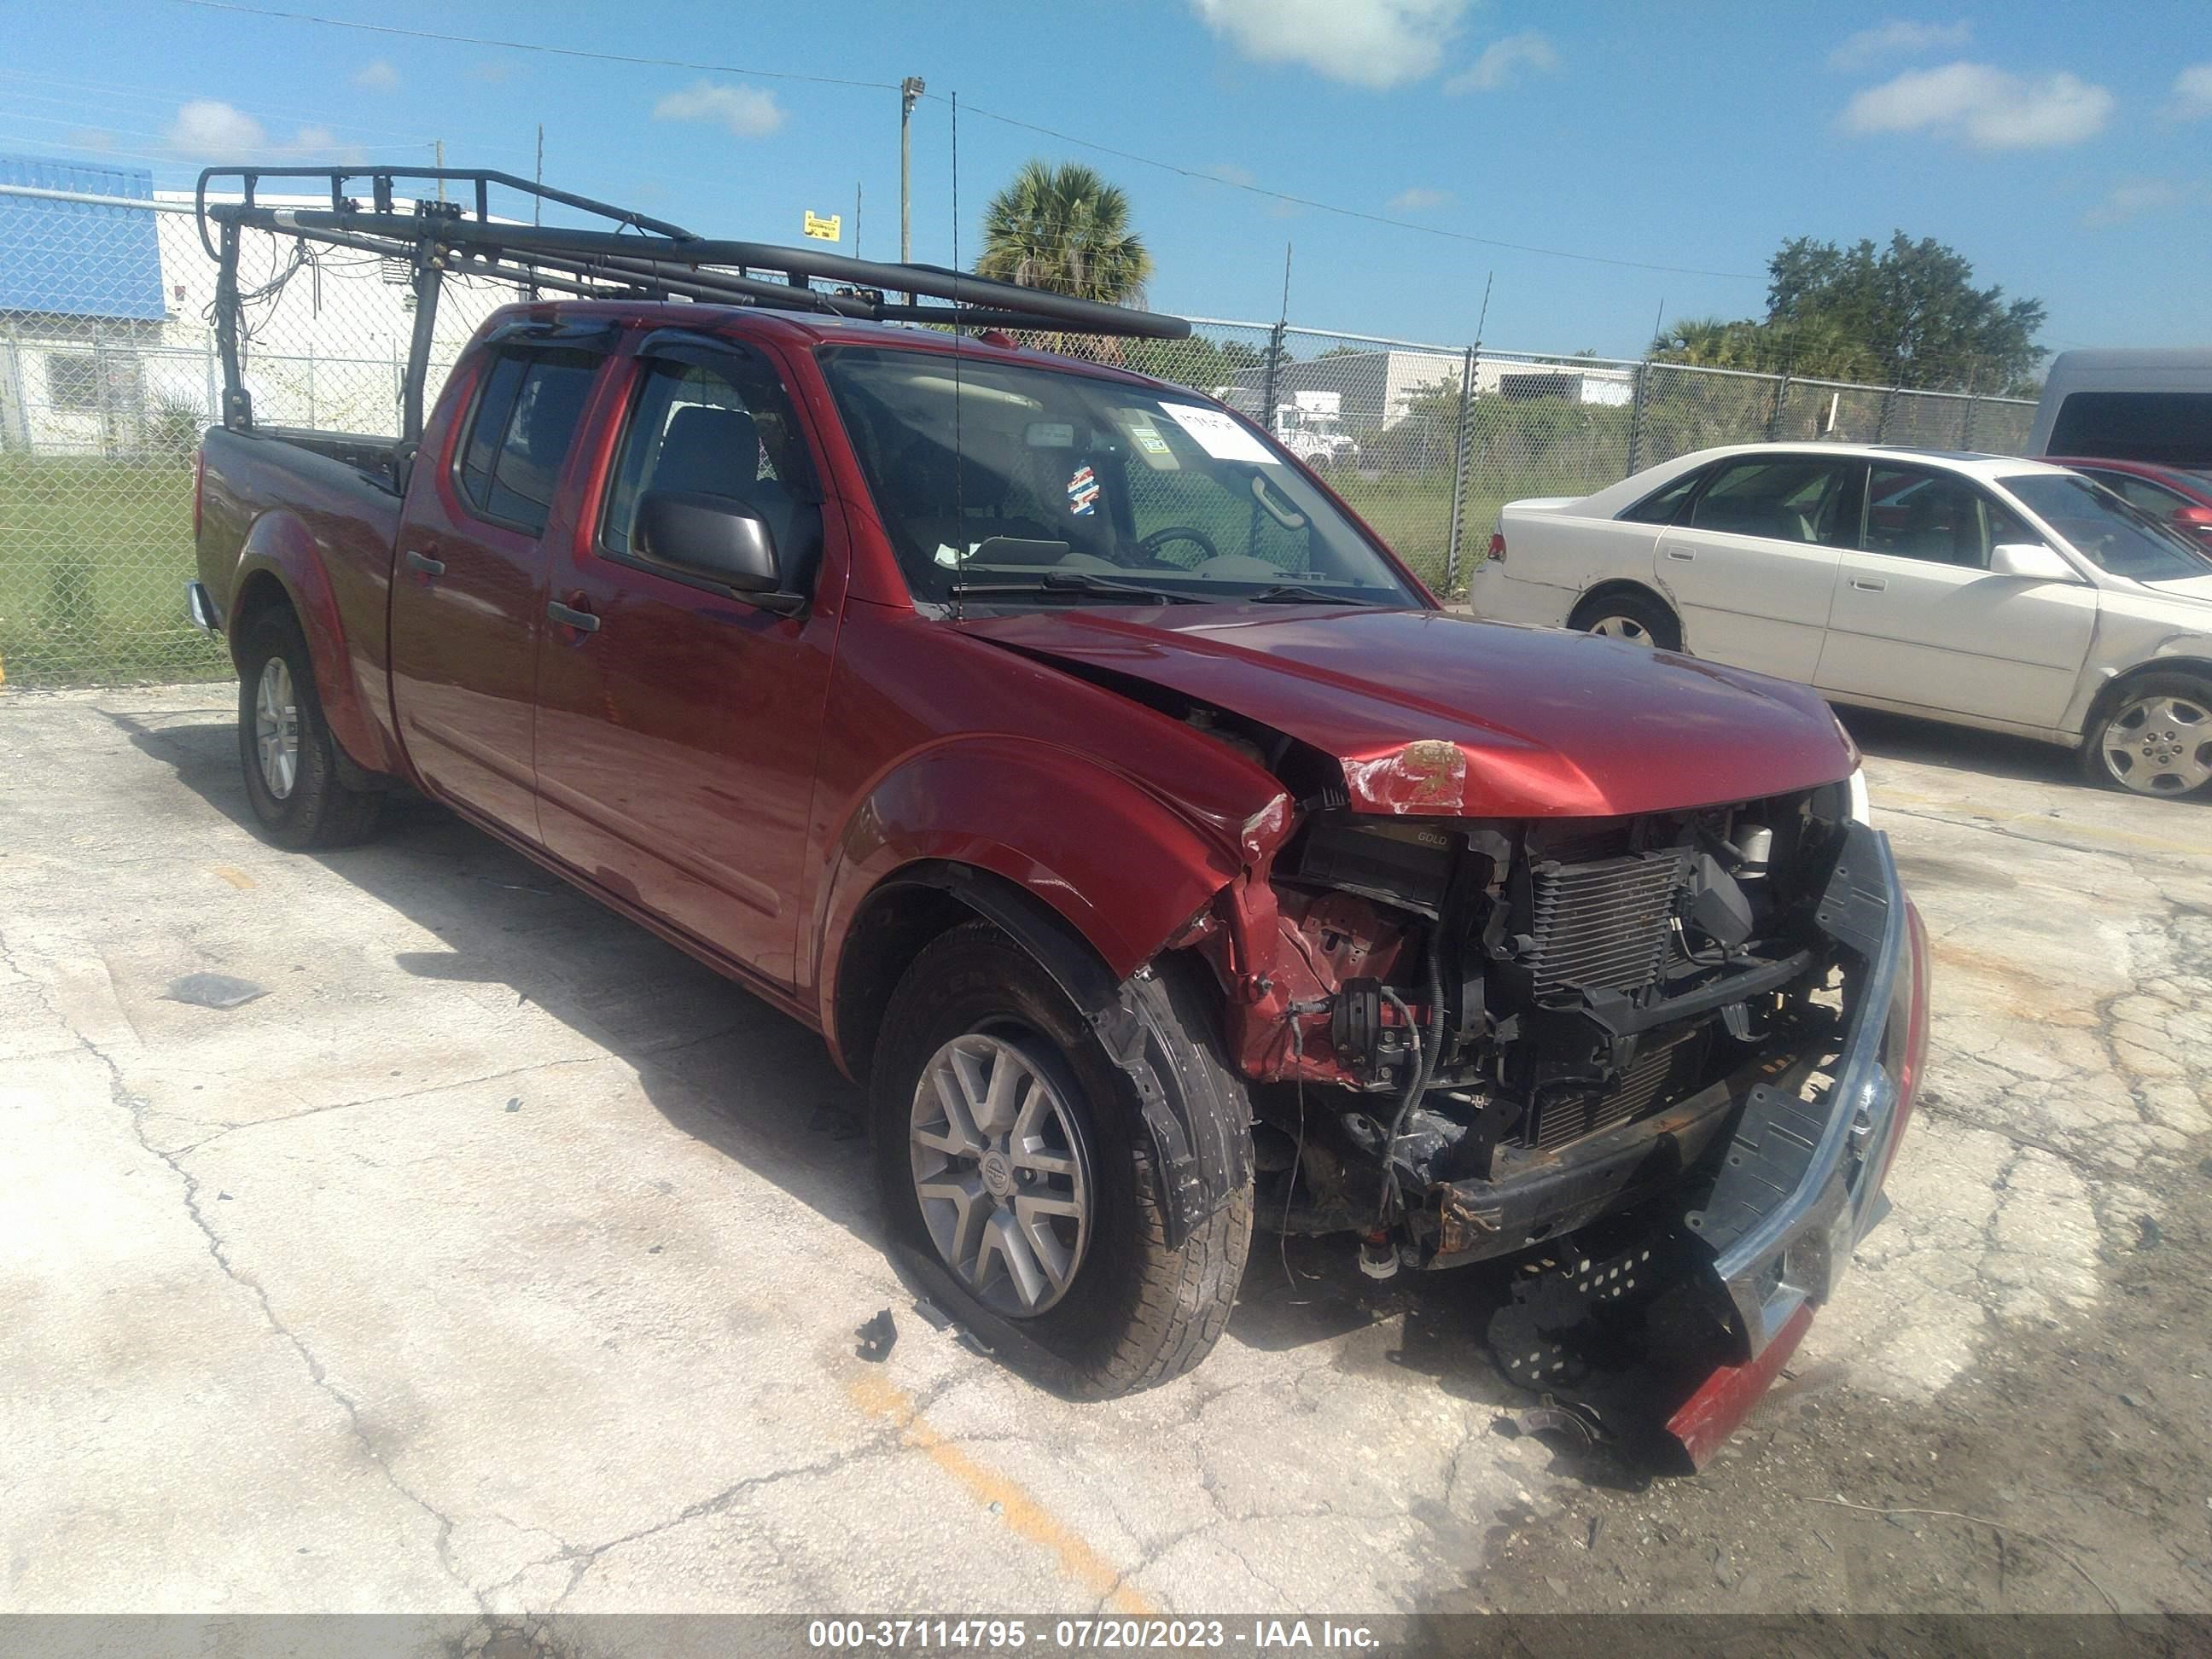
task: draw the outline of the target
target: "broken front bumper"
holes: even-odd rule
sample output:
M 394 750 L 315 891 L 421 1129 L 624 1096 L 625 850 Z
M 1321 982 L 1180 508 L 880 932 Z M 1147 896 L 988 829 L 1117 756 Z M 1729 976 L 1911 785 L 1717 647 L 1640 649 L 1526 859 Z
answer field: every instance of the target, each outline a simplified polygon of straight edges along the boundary
M 1887 1212 L 1881 1190 L 1906 1123 L 1924 1056 L 1927 1034 L 1927 955 L 1924 928 L 1905 894 L 1886 836 L 1854 822 L 1819 910 L 1820 923 L 1858 963 L 1848 982 L 1844 1032 L 1833 1085 L 1811 1099 L 1769 1087 L 1755 1090 L 1729 1145 L 1709 1200 L 1687 1220 L 1714 1254 L 1714 1267 L 1735 1310 L 1748 1359 L 1756 1362 L 1785 1330 L 1802 1332 L 1801 1314 L 1831 1297 L 1857 1243 Z

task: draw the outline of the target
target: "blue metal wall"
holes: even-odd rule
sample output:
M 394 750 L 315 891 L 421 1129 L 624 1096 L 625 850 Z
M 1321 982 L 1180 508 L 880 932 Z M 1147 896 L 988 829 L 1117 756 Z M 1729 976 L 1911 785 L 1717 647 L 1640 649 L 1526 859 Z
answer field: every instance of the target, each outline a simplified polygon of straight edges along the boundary
M 159 321 L 166 316 L 155 213 L 149 210 L 0 194 L 0 314 L 24 313 L 90 319 Z M 0 184 L 151 200 L 150 172 L 0 155 Z

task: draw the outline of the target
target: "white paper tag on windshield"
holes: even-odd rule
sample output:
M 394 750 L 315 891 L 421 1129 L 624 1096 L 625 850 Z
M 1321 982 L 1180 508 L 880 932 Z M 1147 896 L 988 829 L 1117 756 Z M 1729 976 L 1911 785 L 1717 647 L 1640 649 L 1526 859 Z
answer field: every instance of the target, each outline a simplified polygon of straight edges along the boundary
M 1277 465 L 1277 460 L 1250 432 L 1224 411 L 1168 402 L 1161 406 L 1214 459 Z

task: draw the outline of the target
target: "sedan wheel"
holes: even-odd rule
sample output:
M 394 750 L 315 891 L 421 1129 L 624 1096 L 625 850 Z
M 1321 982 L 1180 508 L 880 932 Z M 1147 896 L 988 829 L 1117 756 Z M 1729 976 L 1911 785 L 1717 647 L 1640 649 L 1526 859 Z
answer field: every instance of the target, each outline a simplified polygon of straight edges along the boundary
M 2139 696 L 2124 705 L 2101 731 L 2100 744 L 2104 763 L 2110 775 L 2127 789 L 2145 794 L 2178 796 L 2191 793 L 2212 780 L 2212 700 L 2162 691 Z
M 1637 617 L 1615 614 L 1599 617 L 1591 624 L 1587 631 L 1601 635 L 1623 640 L 1650 647 L 1655 642 L 1650 630 Z
M 979 1302 L 1007 1317 L 1030 1317 L 1054 1307 L 1073 1281 L 1089 1243 L 1092 1183 L 1080 1132 L 1042 1050 L 1013 1034 L 974 1031 L 945 1042 L 924 1067 L 914 1094 L 908 1139 L 914 1187 L 922 1218 L 940 1257 Z

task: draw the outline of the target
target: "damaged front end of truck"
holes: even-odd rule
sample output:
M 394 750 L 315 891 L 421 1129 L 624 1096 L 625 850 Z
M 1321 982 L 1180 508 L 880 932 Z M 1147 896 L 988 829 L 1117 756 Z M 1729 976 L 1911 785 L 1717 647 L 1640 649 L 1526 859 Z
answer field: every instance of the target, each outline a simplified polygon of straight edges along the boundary
M 1261 1224 L 1356 1239 L 1362 1269 L 1375 1277 L 1516 1259 L 1512 1295 L 1489 1332 L 1502 1370 L 1531 1390 L 1571 1393 L 1586 1380 L 1589 1328 L 1638 1320 L 1676 1349 L 1670 1372 L 1689 1384 L 1658 1412 L 1692 1462 L 1700 1462 L 1771 1377 L 1883 1209 L 1880 1190 L 1904 1126 L 1925 1042 L 1924 953 L 1886 839 L 1868 823 L 1859 779 L 1715 805 L 1597 818 L 1437 817 L 1461 793 L 1467 757 L 1440 741 L 1354 763 L 1264 839 L 1245 874 L 1187 933 L 1230 989 L 1227 1038 L 1255 1088 Z

